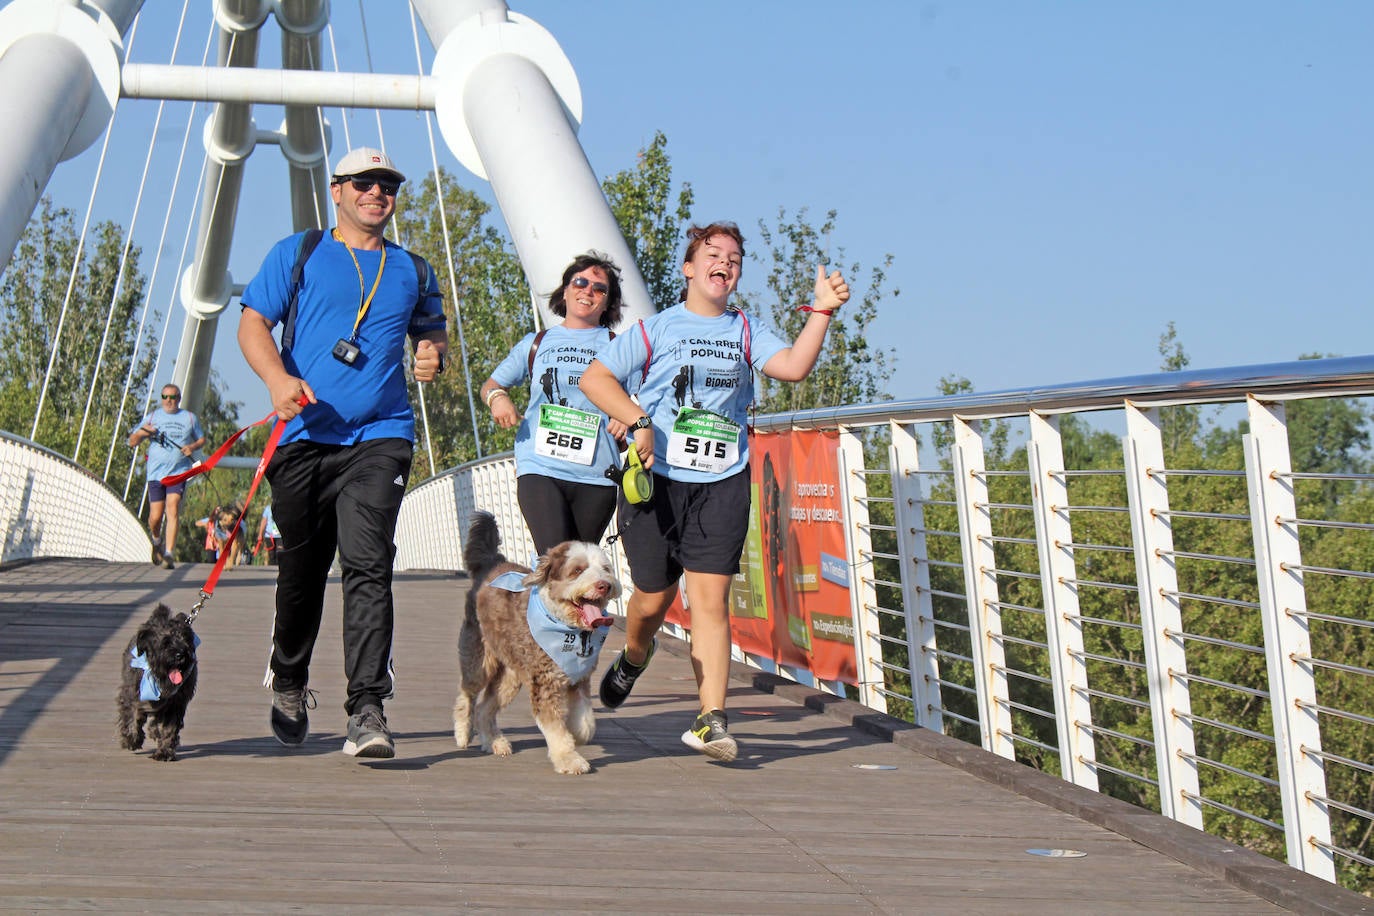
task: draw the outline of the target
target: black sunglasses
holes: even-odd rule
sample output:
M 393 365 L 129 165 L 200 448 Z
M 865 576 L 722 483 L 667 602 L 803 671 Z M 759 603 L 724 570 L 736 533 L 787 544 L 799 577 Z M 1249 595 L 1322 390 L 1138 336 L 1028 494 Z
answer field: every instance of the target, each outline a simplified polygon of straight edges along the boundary
M 368 192 L 376 185 L 384 195 L 390 197 L 396 196 L 400 186 L 400 182 L 387 180 L 356 177 L 336 177 L 332 183 L 339 185 L 350 183 L 359 194 Z
M 165 400 L 179 401 L 181 397 L 179 394 L 175 395 L 170 395 L 164 394 L 160 397 Z
M 599 295 L 607 295 L 609 291 L 609 286 L 605 283 L 591 281 L 584 276 L 575 276 L 569 283 L 574 287 L 580 289 L 585 289 L 590 287 L 593 293 Z

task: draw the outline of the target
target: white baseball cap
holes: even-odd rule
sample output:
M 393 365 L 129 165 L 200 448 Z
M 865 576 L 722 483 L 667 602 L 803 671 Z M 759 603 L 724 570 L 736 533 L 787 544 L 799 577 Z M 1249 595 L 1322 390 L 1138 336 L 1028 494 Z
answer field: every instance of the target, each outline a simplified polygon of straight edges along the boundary
M 338 162 L 333 173 L 334 177 L 347 177 L 372 172 L 381 172 L 390 173 L 399 182 L 405 182 L 405 176 L 396 168 L 389 157 L 379 149 L 363 147 L 349 151 Z

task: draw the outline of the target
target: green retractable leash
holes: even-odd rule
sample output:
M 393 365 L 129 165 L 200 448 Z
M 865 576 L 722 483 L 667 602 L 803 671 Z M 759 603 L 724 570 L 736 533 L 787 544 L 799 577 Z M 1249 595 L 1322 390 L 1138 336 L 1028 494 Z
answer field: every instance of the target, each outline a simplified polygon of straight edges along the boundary
M 652 474 L 643 467 L 637 448 L 631 440 L 627 449 L 626 464 L 622 475 L 621 484 L 627 499 L 633 505 L 651 500 L 653 492 L 653 483 Z

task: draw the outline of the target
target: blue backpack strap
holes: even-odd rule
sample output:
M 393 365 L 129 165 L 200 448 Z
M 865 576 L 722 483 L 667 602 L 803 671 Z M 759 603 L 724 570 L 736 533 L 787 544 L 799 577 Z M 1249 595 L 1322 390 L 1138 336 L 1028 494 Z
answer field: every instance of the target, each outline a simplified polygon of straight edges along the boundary
M 415 268 L 420 297 L 423 297 L 428 287 L 431 268 L 426 259 L 417 253 L 408 251 L 413 262 Z
M 446 317 L 442 310 L 436 315 L 420 315 L 419 310 L 428 297 L 431 277 L 437 279 L 430 264 L 423 256 L 403 248 L 411 258 L 414 266 L 417 280 L 417 298 L 408 327 L 407 333 L 413 338 L 435 330 L 446 330 L 447 324 Z
M 297 254 L 291 270 L 288 297 L 283 324 L 281 340 L 281 348 L 283 352 L 289 351 L 293 343 L 299 293 L 303 283 L 303 273 L 305 264 L 323 237 L 323 230 L 313 227 L 303 233 L 298 245 Z

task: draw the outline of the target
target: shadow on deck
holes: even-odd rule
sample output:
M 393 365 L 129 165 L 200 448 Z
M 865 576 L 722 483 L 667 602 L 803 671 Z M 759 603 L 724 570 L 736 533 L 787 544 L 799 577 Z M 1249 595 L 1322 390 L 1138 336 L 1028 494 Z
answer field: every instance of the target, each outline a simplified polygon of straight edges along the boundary
M 360 762 L 340 754 L 344 721 L 338 583 L 332 582 L 312 675 L 319 699 L 307 744 L 291 752 L 277 745 L 266 726 L 270 696 L 261 684 L 269 647 L 274 571 L 246 567 L 229 572 L 199 617 L 201 676 L 177 763 L 160 764 L 117 747 L 113 703 L 124 645 L 155 600 L 188 611 L 208 570 L 49 560 L 0 570 L 0 808 L 0 910 L 443 911 L 474 909 L 575 912 L 1136 913 L 1364 912 L 1370 901 L 1188 828 L 843 701 L 740 667 L 731 694 L 732 731 L 741 741 L 741 759 L 729 767 L 710 762 L 681 745 L 678 737 L 695 713 L 695 688 L 684 646 L 668 640 L 633 697 L 619 712 L 600 711 L 597 736 L 585 752 L 595 770 L 580 778 L 554 774 L 523 694 L 501 718 L 516 754 L 505 760 L 454 747 L 451 728 L 458 622 L 467 579 L 447 574 L 400 574 L 397 581 L 397 696 L 386 707 L 399 752 L 393 761 Z M 1027 849 L 1071 849 L 1084 856 L 1048 859 Z M 602 664 L 622 642 L 617 627 Z

